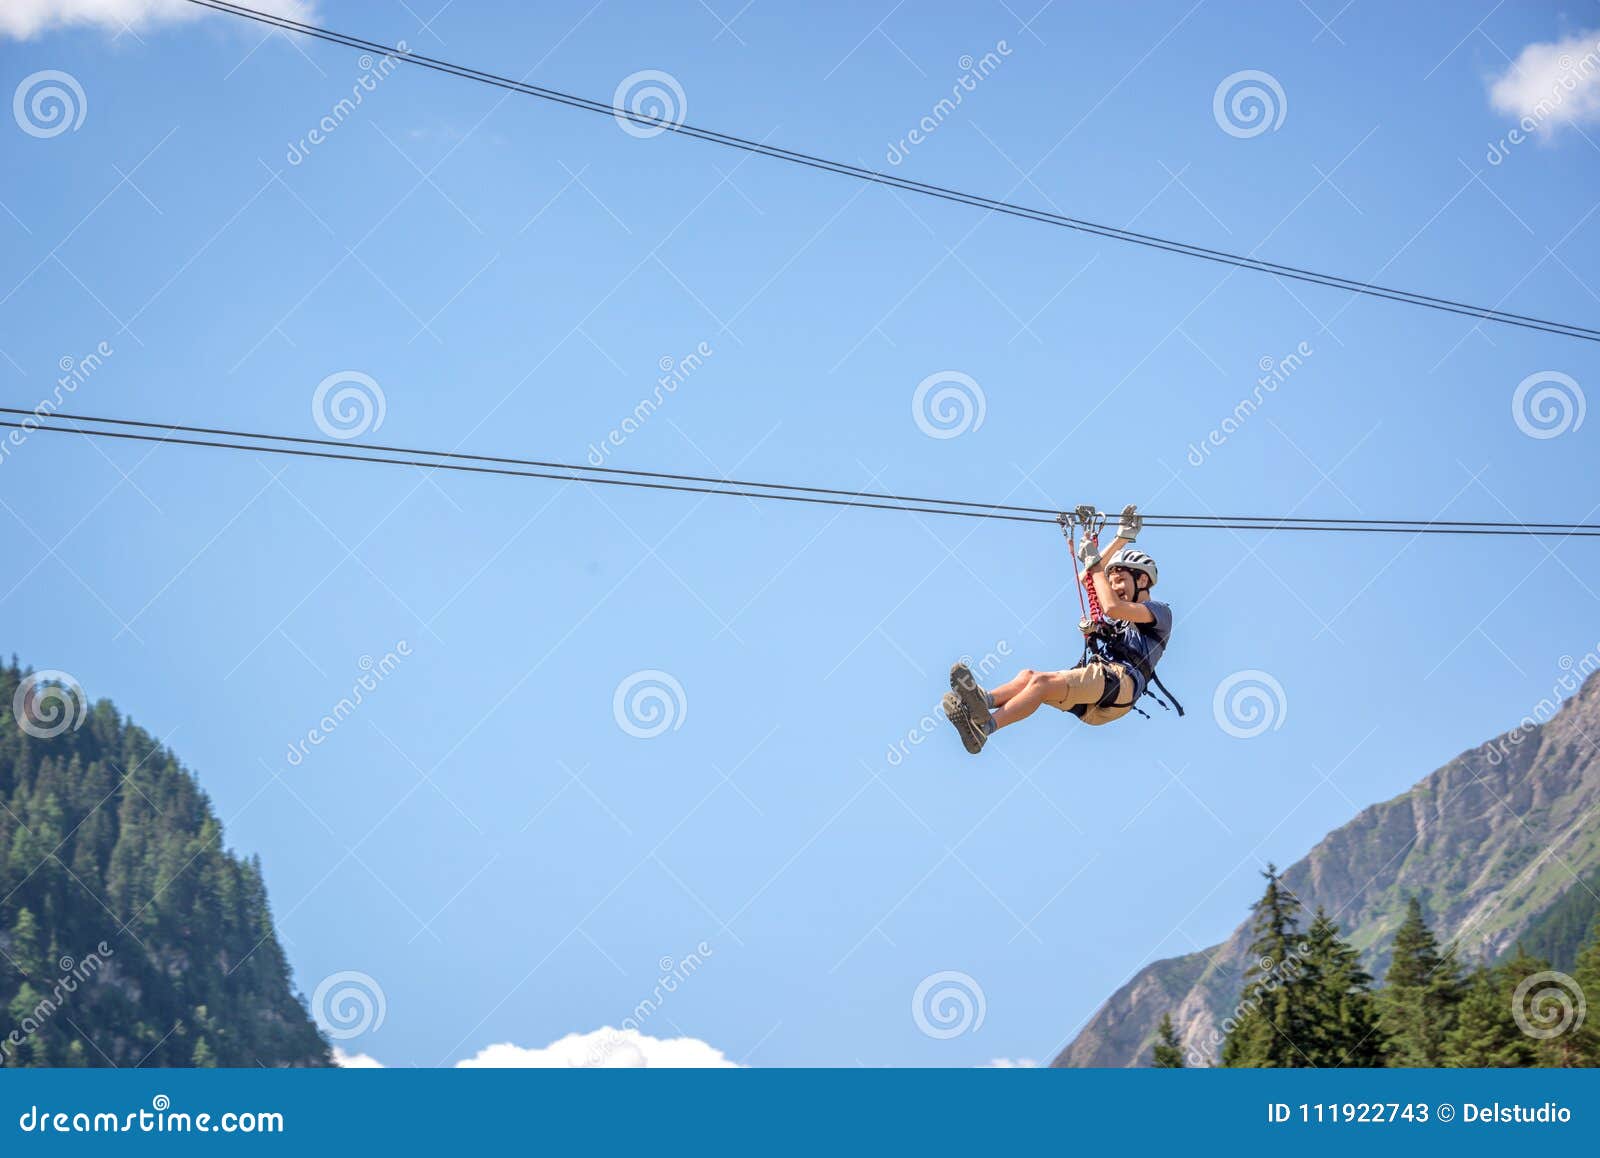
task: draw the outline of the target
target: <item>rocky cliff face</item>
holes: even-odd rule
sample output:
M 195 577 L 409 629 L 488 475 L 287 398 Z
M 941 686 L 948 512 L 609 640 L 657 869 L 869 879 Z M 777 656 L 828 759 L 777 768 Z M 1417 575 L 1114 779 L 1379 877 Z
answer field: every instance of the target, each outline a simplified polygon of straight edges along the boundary
M 1326 838 L 1284 873 L 1285 882 L 1309 909 L 1323 906 L 1335 917 L 1372 972 L 1380 977 L 1408 895 L 1418 895 L 1437 934 L 1456 944 L 1464 961 L 1499 956 L 1573 884 L 1600 868 L 1600 678 L 1597 673 L 1560 707 L 1547 700 L 1520 727 L 1458 757 L 1391 801 L 1371 806 Z M 1240 992 L 1250 938 L 1244 922 L 1222 944 L 1189 956 L 1159 961 L 1140 971 L 1110 998 L 1052 1064 L 1058 1066 L 1123 1066 L 1144 1064 L 1161 1014 L 1171 1011 L 1192 1064 L 1209 1064 L 1220 1050 L 1221 1033 Z

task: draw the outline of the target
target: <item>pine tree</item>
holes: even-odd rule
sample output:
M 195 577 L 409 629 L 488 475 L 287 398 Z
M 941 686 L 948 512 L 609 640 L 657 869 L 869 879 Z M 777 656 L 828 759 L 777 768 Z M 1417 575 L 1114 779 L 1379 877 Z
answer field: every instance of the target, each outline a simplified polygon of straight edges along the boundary
M 1396 935 L 1393 957 L 1380 998 L 1381 1028 L 1387 1039 L 1385 1045 L 1387 1065 L 1405 1067 L 1433 1067 L 1445 1064 L 1445 1039 L 1452 1030 L 1461 987 L 1452 953 L 1441 953 L 1434 935 L 1425 922 L 1419 900 L 1414 895 L 1408 902 L 1407 915 Z
M 1378 1017 L 1371 991 L 1372 977 L 1360 966 L 1358 952 L 1339 937 L 1339 928 L 1320 907 L 1306 935 L 1306 968 L 1302 979 L 1311 1023 L 1306 1053 L 1310 1063 L 1320 1067 L 1374 1067 L 1383 1065 L 1383 1042 L 1378 1030 Z
M 1584 997 L 1574 977 L 1553 972 L 1548 961 L 1528 954 L 1519 942 L 1517 955 L 1500 967 L 1501 988 L 1500 999 L 1524 1043 L 1529 1058 L 1523 1065 L 1566 1069 L 1585 1065 L 1583 1044 L 1574 1039 L 1573 1029 L 1581 1031 L 1580 1016 L 1587 1021 Z
M 46 971 L 46 959 L 41 941 L 41 935 L 35 915 L 28 907 L 22 907 L 17 913 L 11 932 L 11 958 L 24 976 L 40 980 Z
M 195 779 L 145 731 L 123 720 L 103 701 L 81 725 L 48 740 L 27 735 L 9 718 L 22 670 L 0 667 L 0 1065 L 327 1065 L 331 1053 L 294 988 L 291 972 L 273 924 L 259 865 L 226 851 L 221 824 Z M 10 1042 L 13 1027 L 27 1040 Z
M 1250 949 L 1251 964 L 1246 971 L 1243 991 L 1222 1051 L 1222 1065 L 1233 1067 L 1298 1068 L 1313 1064 L 1304 1048 L 1312 1043 L 1310 1011 L 1301 977 L 1306 953 L 1298 938 L 1297 899 L 1283 886 L 1274 866 L 1270 865 L 1264 874 L 1268 883 L 1262 899 L 1253 906 L 1255 939 Z
M 1158 1028 L 1156 1041 L 1154 1046 L 1151 1065 L 1155 1068 L 1184 1068 L 1182 1049 L 1170 1013 L 1164 1013 Z
M 1458 1008 L 1455 1027 L 1446 1035 L 1444 1064 L 1452 1067 L 1471 1068 L 1499 1068 L 1524 1067 L 1534 1063 L 1534 1052 L 1531 1041 L 1515 1023 L 1508 991 L 1505 986 L 1505 972 L 1482 966 L 1466 981 Z
M 1588 941 L 1579 952 L 1574 968 L 1573 979 L 1584 1000 L 1584 1019 L 1570 1032 L 1573 1064 L 1588 1067 L 1600 1067 L 1600 916 L 1597 916 Z

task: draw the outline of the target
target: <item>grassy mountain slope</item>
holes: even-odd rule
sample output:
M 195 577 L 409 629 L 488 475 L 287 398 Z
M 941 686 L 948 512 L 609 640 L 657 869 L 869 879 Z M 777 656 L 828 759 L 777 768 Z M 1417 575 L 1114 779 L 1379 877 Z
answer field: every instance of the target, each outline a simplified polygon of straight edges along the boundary
M 1323 905 L 1337 920 L 1371 972 L 1380 976 L 1387 964 L 1387 948 L 1404 914 L 1405 898 L 1416 894 L 1439 936 L 1455 943 L 1464 962 L 1499 958 L 1526 934 L 1552 939 L 1585 916 L 1580 882 L 1600 872 L 1600 675 L 1595 675 L 1544 724 L 1531 724 L 1463 754 L 1394 799 L 1368 807 L 1284 872 L 1285 883 L 1311 910 Z M 1185 1047 L 1203 1058 L 1215 1057 L 1219 1029 L 1234 1010 L 1247 961 L 1249 934 L 1242 923 L 1225 942 L 1197 954 L 1152 963 L 1112 995 L 1052 1064 L 1059 1066 L 1120 1066 L 1144 1064 L 1161 1015 L 1171 1011 Z

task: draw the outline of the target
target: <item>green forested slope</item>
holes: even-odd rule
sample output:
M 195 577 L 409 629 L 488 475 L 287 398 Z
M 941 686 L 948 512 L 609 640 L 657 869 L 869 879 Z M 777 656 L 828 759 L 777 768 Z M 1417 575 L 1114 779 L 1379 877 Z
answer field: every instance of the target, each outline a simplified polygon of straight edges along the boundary
M 82 722 L 49 737 L 50 726 L 24 730 L 16 715 L 33 710 L 18 689 L 26 674 L 13 662 L 0 670 L 0 1065 L 328 1065 L 330 1052 L 292 987 L 289 967 L 274 931 L 259 861 L 241 859 L 222 848 L 223 831 L 196 779 L 142 729 L 124 721 L 107 700 L 81 710 L 57 704 Z

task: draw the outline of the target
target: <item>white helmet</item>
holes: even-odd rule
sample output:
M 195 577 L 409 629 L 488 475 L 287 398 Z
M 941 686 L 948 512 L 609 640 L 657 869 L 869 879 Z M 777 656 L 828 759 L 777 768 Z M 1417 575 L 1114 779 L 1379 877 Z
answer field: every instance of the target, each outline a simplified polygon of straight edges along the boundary
M 1158 569 L 1153 557 L 1135 548 L 1125 546 L 1107 561 L 1106 569 L 1120 567 L 1146 575 L 1149 579 L 1151 588 L 1158 582 Z

